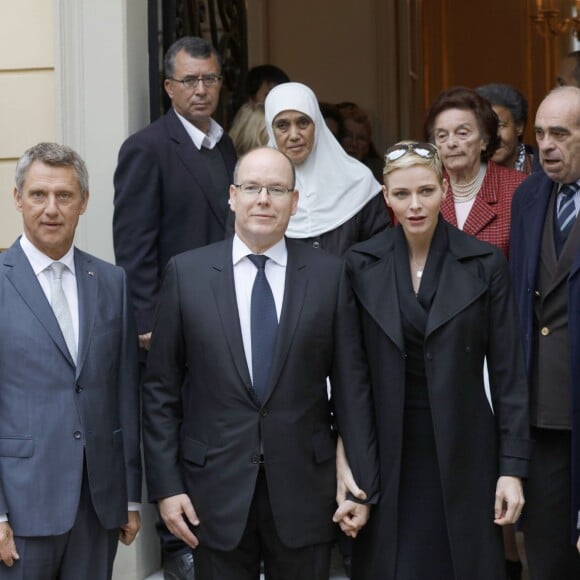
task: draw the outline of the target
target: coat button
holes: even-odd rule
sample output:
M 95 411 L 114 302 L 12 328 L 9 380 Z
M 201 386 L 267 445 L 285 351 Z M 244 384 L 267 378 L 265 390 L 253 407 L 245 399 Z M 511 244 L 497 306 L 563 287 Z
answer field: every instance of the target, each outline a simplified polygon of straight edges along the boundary
M 314 241 L 312 245 L 312 247 L 316 249 L 320 248 L 320 242 L 318 241 Z
M 83 389 L 81 385 L 77 383 L 75 391 L 77 392 L 75 393 L 81 393 L 81 392 Z
M 73 434 L 73 435 L 76 440 L 80 440 L 82 436 L 80 431 L 75 431 Z
M 260 412 L 260 413 L 262 417 L 266 417 L 268 414 L 268 410 L 266 409 L 262 409 Z
M 428 352 L 426 355 L 427 360 L 432 360 L 433 358 L 433 357 L 432 353 Z
M 251 463 L 254 464 L 258 464 L 260 461 L 260 456 L 256 454 L 251 456 Z
M 540 330 L 542 336 L 547 336 L 550 334 L 550 330 L 549 327 L 545 326 L 541 328 L 541 332 Z

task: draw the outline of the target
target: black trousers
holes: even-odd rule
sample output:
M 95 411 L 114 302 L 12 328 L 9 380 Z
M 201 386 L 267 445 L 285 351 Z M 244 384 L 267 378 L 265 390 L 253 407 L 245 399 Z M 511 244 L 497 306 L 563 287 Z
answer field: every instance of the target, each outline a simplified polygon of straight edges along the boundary
M 329 580 L 331 542 L 300 548 L 288 548 L 280 540 L 273 518 L 264 469 L 260 469 L 245 531 L 238 547 L 231 551 L 222 551 L 200 546 L 194 551 L 195 580 L 260 580 L 260 561 L 264 560 L 266 580 Z
M 580 580 L 580 557 L 571 537 L 571 521 L 577 519 L 577 514 L 571 514 L 571 435 L 569 431 L 534 428 L 532 432 L 534 447 L 528 480 L 525 489 L 525 505 L 522 523 L 524 533 L 527 559 L 529 564 L 530 580 Z

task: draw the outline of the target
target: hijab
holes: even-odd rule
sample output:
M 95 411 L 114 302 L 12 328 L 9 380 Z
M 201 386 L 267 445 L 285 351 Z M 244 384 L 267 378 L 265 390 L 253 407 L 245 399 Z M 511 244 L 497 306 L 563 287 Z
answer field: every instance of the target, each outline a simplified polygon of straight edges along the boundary
M 306 115 L 313 121 L 315 129 L 314 144 L 311 152 L 304 162 L 296 166 L 296 188 L 300 195 L 296 214 L 291 218 L 286 234 L 289 238 L 306 238 L 315 237 L 335 229 L 353 217 L 373 198 L 381 191 L 381 186 L 374 178 L 370 170 L 363 164 L 347 154 L 328 128 L 320 110 L 316 96 L 310 88 L 300 83 L 290 82 L 278 85 L 269 92 L 265 102 L 265 114 L 270 146 L 277 148 L 272 124 L 277 115 L 283 111 L 297 111 Z

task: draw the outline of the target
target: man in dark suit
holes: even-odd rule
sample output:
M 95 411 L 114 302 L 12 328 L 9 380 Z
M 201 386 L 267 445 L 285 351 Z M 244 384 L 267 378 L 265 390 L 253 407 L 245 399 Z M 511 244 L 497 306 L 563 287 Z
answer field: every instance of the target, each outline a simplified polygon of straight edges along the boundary
M 373 502 L 377 484 L 377 465 L 367 372 L 361 345 L 356 309 L 339 259 L 284 237 L 290 216 L 296 211 L 298 192 L 294 190 L 294 169 L 289 159 L 277 150 L 265 148 L 252 151 L 239 161 L 235 174 L 236 185 L 230 186 L 230 205 L 235 214 L 235 238 L 180 255 L 170 261 L 164 279 L 144 388 L 144 438 L 150 499 L 156 501 L 170 530 L 195 549 L 196 580 L 257 580 L 261 557 L 265 563 L 266 578 L 277 580 L 328 580 L 330 546 L 335 534 L 332 518 L 335 506 L 335 440 L 326 382 L 330 376 L 336 421 L 363 488 Z M 350 503 L 353 529 L 367 520 L 369 505 Z
M 85 212 L 88 201 L 88 174 L 83 160 L 70 148 L 52 143 L 41 143 L 26 151 L 17 164 L 14 201 L 23 218 L 23 235 L 1 256 L 0 263 L 0 446 L 0 579 L 42 580 L 47 578 L 104 580 L 110 578 L 118 540 L 130 545 L 138 532 L 141 483 L 139 424 L 138 341 L 123 270 L 74 248 L 73 240 L 79 216 Z
M 535 444 L 527 486 L 523 525 L 531 578 L 535 580 L 571 580 L 580 578 L 580 558 L 574 546 L 580 550 L 579 531 L 580 521 L 580 221 L 577 217 L 580 205 L 580 88 L 562 87 L 553 91 L 542 101 L 536 115 L 535 130 L 543 172 L 534 173 L 517 189 L 513 199 L 510 250 L 510 262 L 520 314 L 530 386 L 530 416 Z
M 143 362 L 149 347 L 163 269 L 171 257 L 180 252 L 223 240 L 227 212 L 228 190 L 235 162 L 235 154 L 232 142 L 212 117 L 217 107 L 222 83 L 221 59 L 216 50 L 204 39 L 184 36 L 170 47 L 165 57 L 165 89 L 171 100 L 172 107 L 165 116 L 128 138 L 121 148 L 114 178 L 115 202 L 113 229 L 116 260 L 127 272 L 136 316 Z M 159 530 L 163 553 L 166 580 L 193 579 L 191 551 L 174 539 L 161 523 Z

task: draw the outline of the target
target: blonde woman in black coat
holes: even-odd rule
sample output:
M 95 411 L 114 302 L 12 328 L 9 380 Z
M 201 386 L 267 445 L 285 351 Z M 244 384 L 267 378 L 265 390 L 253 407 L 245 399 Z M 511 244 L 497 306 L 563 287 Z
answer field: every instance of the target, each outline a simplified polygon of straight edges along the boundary
M 372 509 L 370 520 L 357 537 L 353 559 L 353 580 L 412 580 L 500 580 L 505 578 L 501 526 L 517 521 L 524 504 L 521 479 L 526 476 L 530 452 L 527 387 L 516 312 L 507 265 L 499 250 L 452 227 L 438 213 L 447 189 L 437 151 L 431 144 L 403 141 L 386 151 L 384 195 L 399 224 L 352 248 L 345 256 L 358 303 L 371 375 L 380 464 L 381 487 L 379 503 Z M 486 397 L 483 378 L 484 357 L 489 365 L 491 400 Z M 345 467 L 341 478 L 347 482 L 350 475 Z

